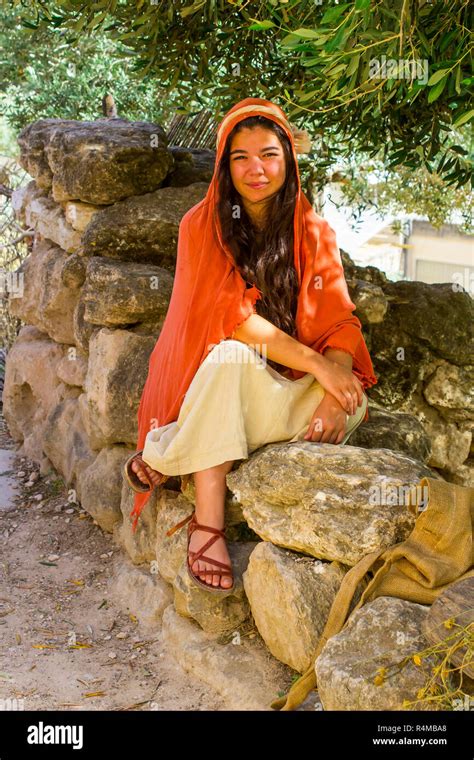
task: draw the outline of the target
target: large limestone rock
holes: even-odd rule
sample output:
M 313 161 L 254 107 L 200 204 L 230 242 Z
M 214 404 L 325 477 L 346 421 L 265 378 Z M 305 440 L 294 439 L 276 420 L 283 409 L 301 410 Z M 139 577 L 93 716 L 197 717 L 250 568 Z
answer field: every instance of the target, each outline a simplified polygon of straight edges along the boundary
M 359 710 L 366 711 L 385 710 L 402 711 L 404 699 L 414 703 L 409 710 L 436 710 L 436 703 L 417 701 L 417 695 L 424 686 L 430 674 L 430 669 L 436 664 L 432 658 L 427 659 L 423 667 L 415 665 L 412 659 L 397 673 L 397 664 L 428 646 L 422 632 L 422 625 L 429 607 L 392 597 L 379 597 L 372 602 L 367 603 L 351 615 L 342 631 L 328 640 L 315 664 L 320 699 L 325 710 Z M 374 681 L 379 674 L 380 667 L 387 669 L 387 676 L 379 686 Z
M 469 465 L 468 459 L 473 439 L 473 421 L 459 422 L 448 422 L 442 418 L 439 412 L 416 397 L 413 403 L 413 413 L 422 423 L 431 441 L 431 452 L 427 462 L 429 466 L 437 468 L 446 480 L 452 481 L 454 475 L 460 473 L 462 465 Z
M 136 196 L 110 206 L 96 213 L 83 234 L 82 242 L 85 255 L 103 256 L 131 261 L 137 261 L 164 266 L 173 271 L 176 257 L 179 224 L 185 213 L 192 207 L 204 198 L 208 188 L 208 184 L 200 182 L 184 188 L 163 188 L 154 192 Z
M 84 386 L 87 373 L 87 357 L 81 352 L 76 349 L 76 347 L 71 346 L 66 349 L 65 354 L 56 367 L 57 377 L 65 384 L 82 388 Z
M 64 359 L 64 347 L 53 341 L 43 332 L 33 326 L 24 326 L 9 352 L 6 366 L 3 396 L 3 411 L 10 433 L 15 440 L 23 443 L 23 447 L 25 454 L 37 462 L 42 450 L 44 430 L 48 413 L 58 404 L 61 383 L 56 372 Z
M 78 200 L 93 204 L 110 204 L 131 196 L 153 191 L 159 187 L 175 163 L 168 147 L 165 133 L 161 125 L 143 122 L 129 122 L 123 119 L 99 119 L 93 122 L 68 121 L 60 119 L 41 119 L 23 128 L 19 135 L 20 163 L 44 190 L 52 190 L 53 198 L 57 201 Z
M 347 445 L 341 446 L 307 442 L 297 442 L 289 444 L 268 444 L 257 451 L 236 470 L 227 475 L 227 484 L 243 505 L 243 513 L 250 526 L 261 538 L 274 544 L 305 553 L 317 558 L 338 561 L 351 566 L 372 551 L 386 548 L 405 539 L 413 528 L 414 518 L 405 505 L 407 492 L 424 476 L 437 477 L 433 472 L 417 461 L 385 449 L 374 449 L 369 452 Z
M 169 585 L 147 566 L 136 567 L 124 557 L 115 569 L 111 582 L 110 589 L 112 595 L 123 610 L 135 616 L 144 632 L 153 635 L 160 631 L 163 614 L 172 602 L 172 593 Z
M 39 187 L 35 180 L 31 180 L 30 182 L 14 190 L 11 196 L 11 206 L 16 218 L 23 226 L 26 225 L 26 210 L 31 201 L 39 197 L 44 197 L 45 195 L 44 191 Z
M 372 283 L 359 280 L 352 280 L 348 277 L 347 282 L 351 298 L 356 306 L 357 314 L 361 321 L 367 324 L 378 324 L 383 322 L 388 309 L 389 303 L 381 287 Z
M 175 164 L 168 176 L 166 182 L 169 186 L 176 187 L 188 186 L 198 182 L 210 183 L 214 172 L 216 154 L 214 150 L 206 149 L 192 149 L 175 146 L 170 146 L 170 150 L 173 156 Z
M 14 191 L 12 205 L 18 218 L 30 228 L 36 231 L 43 237 L 53 242 L 67 252 L 71 252 L 79 248 L 81 236 L 67 221 L 62 207 L 50 196 L 46 194 L 32 181 L 26 186 Z
M 384 291 L 391 304 L 383 322 L 371 328 L 371 348 L 373 355 L 377 357 L 378 383 L 371 391 L 372 398 L 389 408 L 395 408 L 400 411 L 410 411 L 410 403 L 413 396 L 420 387 L 423 377 L 423 367 L 434 359 L 458 366 L 474 365 L 472 350 L 472 326 L 474 322 L 474 301 L 467 292 L 455 292 L 450 284 L 428 284 L 417 281 L 385 282 Z
M 350 438 L 350 445 L 368 449 L 377 449 L 384 448 L 407 455 L 422 462 L 428 462 L 431 450 L 431 444 L 430 439 L 423 426 L 413 415 L 390 412 L 369 403 L 369 419 L 356 429 Z
M 134 503 L 134 493 L 124 478 L 123 480 L 120 506 L 122 514 L 122 522 L 115 525 L 113 532 L 113 541 L 126 552 L 135 566 L 147 564 L 154 573 L 159 573 L 162 578 L 165 578 L 160 572 L 156 557 L 155 547 L 156 539 L 158 506 L 156 492 L 150 496 L 138 520 L 136 531 L 132 531 L 132 520 L 130 516 Z M 123 463 L 137 449 L 129 449 L 123 459 Z
M 227 545 L 234 576 L 234 588 L 226 594 L 213 595 L 195 585 L 189 577 L 186 567 L 186 552 L 185 552 L 177 575 L 173 583 L 175 593 L 174 598 L 174 605 L 177 612 L 186 617 L 193 618 L 208 633 L 223 633 L 235 630 L 249 617 L 250 609 L 244 590 L 242 579 L 243 574 L 248 564 L 249 557 L 256 543 L 236 543 L 227 541 Z
M 52 172 L 45 152 L 45 148 L 55 131 L 59 129 L 65 130 L 73 127 L 79 122 L 72 120 L 50 119 L 40 119 L 26 126 L 19 134 L 18 141 L 20 148 L 19 164 L 36 180 L 38 187 L 45 191 L 50 191 L 52 183 Z
M 152 337 L 138 336 L 125 330 L 113 330 L 103 328 L 91 338 L 88 369 L 85 385 L 89 415 L 89 432 L 92 448 L 99 449 L 117 443 L 125 443 L 135 447 L 138 432 L 136 412 L 147 374 L 149 357 L 156 341 Z
M 123 464 L 128 450 L 123 446 L 115 446 L 102 449 L 94 461 L 87 469 L 83 471 L 80 479 L 81 505 L 96 521 L 105 532 L 113 532 L 115 524 L 121 522 L 122 516 L 120 507 L 123 477 Z
M 67 484 L 75 487 L 77 497 L 76 501 L 82 501 L 85 496 L 81 486 L 83 473 L 96 458 L 96 452 L 92 451 L 86 431 L 83 426 L 78 400 L 71 398 L 62 401 L 52 408 L 48 415 L 44 426 L 42 439 L 43 443 L 42 448 L 57 472 L 59 472 Z M 35 455 L 30 457 L 35 461 L 39 461 L 40 449 Z
M 470 457 L 466 462 L 457 469 L 455 473 L 448 473 L 447 481 L 468 487 L 474 488 L 474 457 Z
M 74 344 L 73 314 L 79 297 L 79 289 L 66 287 L 62 280 L 62 272 L 67 256 L 62 250 L 45 239 L 35 245 L 31 254 L 22 263 L 17 271 L 23 282 L 23 292 L 20 297 L 9 296 L 9 312 L 28 324 L 33 325 L 45 332 L 57 343 Z
M 341 251 L 341 257 L 344 269 L 346 280 L 349 282 L 358 284 L 372 284 L 384 290 L 385 286 L 390 282 L 384 272 L 373 266 L 362 266 L 356 265 L 350 257 L 345 251 Z
M 301 673 L 305 672 L 311 664 L 313 654 L 323 630 L 332 604 L 347 569 L 337 562 L 328 563 L 298 555 L 275 546 L 267 541 L 261 541 L 254 549 L 243 577 L 245 590 L 257 629 L 274 657 Z
M 62 203 L 66 220 L 74 230 L 76 230 L 82 234 L 91 221 L 94 214 L 101 210 L 105 206 L 100 206 L 93 204 L 84 203 L 80 201 L 67 201 Z
M 232 710 L 271 710 L 270 703 L 289 688 L 293 674 L 291 670 L 273 658 L 257 634 L 249 636 L 237 630 L 226 637 L 226 643 L 221 643 L 220 636 L 204 632 L 196 623 L 181 616 L 170 605 L 163 614 L 162 636 L 167 651 L 186 672 L 206 683 L 225 699 Z
M 425 386 L 423 391 L 425 398 L 430 405 L 435 408 L 448 420 L 463 422 L 474 418 L 474 386 L 473 382 L 474 372 L 474 365 L 461 367 L 443 362 L 437 368 Z
M 447 480 L 469 486 L 474 483 L 474 462 L 467 449 L 472 446 L 472 434 L 474 423 L 472 388 L 474 384 L 473 333 L 474 301 L 468 292 L 456 289 L 452 283 L 438 284 L 405 281 L 391 282 L 377 268 L 356 266 L 346 253 L 341 253 L 350 296 L 357 305 L 357 312 L 363 324 L 365 337 L 379 382 L 369 390 L 370 407 L 376 406 L 388 412 L 405 413 L 419 420 L 431 444 L 431 452 L 426 462 L 431 467 L 436 467 Z M 367 445 L 368 426 L 359 427 L 351 439 L 357 445 Z M 395 435 L 395 446 L 400 442 L 400 436 Z M 369 424 L 373 411 L 369 407 Z
M 88 261 L 86 279 L 81 295 L 84 306 L 84 319 L 91 324 L 110 327 L 133 324 L 141 321 L 165 319 L 166 314 L 173 286 L 173 277 L 163 269 L 149 265 L 126 262 L 114 262 L 98 257 L 93 257 Z
M 98 334 L 101 328 L 100 326 L 93 325 L 85 319 L 85 302 L 79 297 L 73 316 L 73 325 L 75 345 L 84 353 L 88 355 L 89 353 L 89 344 L 92 337 Z
M 73 253 L 66 258 L 61 269 L 61 279 L 64 285 L 68 288 L 80 288 L 84 283 L 86 278 L 87 264 L 87 260 L 77 253 Z

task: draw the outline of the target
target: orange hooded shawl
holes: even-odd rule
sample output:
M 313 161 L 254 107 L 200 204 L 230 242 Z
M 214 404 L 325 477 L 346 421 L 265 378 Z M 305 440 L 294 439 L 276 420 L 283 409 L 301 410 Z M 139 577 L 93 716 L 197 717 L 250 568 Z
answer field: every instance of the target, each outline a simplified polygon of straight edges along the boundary
M 158 339 L 149 359 L 149 370 L 138 410 L 138 435 L 137 450 L 143 449 L 147 433 L 152 429 L 163 426 L 177 419 L 183 399 L 199 367 L 213 347 L 224 339 L 231 338 L 235 330 L 255 311 L 255 302 L 263 295 L 255 285 L 249 288 L 237 269 L 231 251 L 223 245 L 216 207 L 218 189 L 217 170 L 229 133 L 236 124 L 249 116 L 262 115 L 283 127 L 290 141 L 297 172 L 297 193 L 294 217 L 294 262 L 299 284 L 299 291 L 296 317 L 297 339 L 322 354 L 328 347 L 345 351 L 353 357 L 353 371 L 365 389 L 377 383 L 369 353 L 361 331 L 361 322 L 352 313 L 356 307 L 349 295 L 335 234 L 327 222 L 316 214 L 301 189 L 296 150 L 292 129 L 282 110 L 269 100 L 248 97 L 232 107 L 219 125 L 214 173 L 205 198 L 187 212 L 180 221 L 174 284 L 167 314 Z M 150 496 L 150 492 L 135 494 L 134 507 L 130 514 L 135 532 L 140 514 Z M 303 376 L 304 372 L 291 369 L 291 376 L 295 380 Z

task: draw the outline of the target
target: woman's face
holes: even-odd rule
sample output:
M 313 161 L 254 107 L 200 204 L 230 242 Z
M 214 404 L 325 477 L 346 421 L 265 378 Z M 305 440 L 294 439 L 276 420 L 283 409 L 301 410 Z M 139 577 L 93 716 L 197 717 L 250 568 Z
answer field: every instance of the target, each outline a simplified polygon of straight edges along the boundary
M 282 146 L 278 138 L 273 132 L 262 127 L 255 127 L 251 129 L 245 128 L 232 137 L 230 149 L 230 171 L 232 180 L 237 192 L 241 195 L 245 207 L 252 219 L 262 218 L 262 212 L 269 198 L 280 190 L 285 180 L 286 174 L 285 158 Z

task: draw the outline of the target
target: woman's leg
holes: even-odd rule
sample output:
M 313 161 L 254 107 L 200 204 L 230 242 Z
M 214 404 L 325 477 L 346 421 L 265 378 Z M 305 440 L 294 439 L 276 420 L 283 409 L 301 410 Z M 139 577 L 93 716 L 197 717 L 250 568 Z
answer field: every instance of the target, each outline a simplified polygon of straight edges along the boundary
M 230 460 L 216 466 L 199 471 L 194 473 L 194 479 L 196 495 L 195 502 L 195 510 L 197 522 L 206 525 L 222 530 L 224 526 L 224 508 L 226 492 L 226 475 L 232 468 L 234 460 Z M 193 572 L 209 585 L 220 586 L 227 588 L 232 585 L 232 579 L 228 576 L 204 574 L 204 570 L 215 570 L 216 566 L 199 559 L 192 567 Z M 230 564 L 230 557 L 224 540 L 220 538 L 204 553 L 209 557 L 223 563 Z M 196 552 L 211 538 L 210 532 L 197 530 L 192 533 L 189 549 Z
M 224 509 L 226 490 L 226 476 L 231 469 L 235 460 L 230 460 L 222 464 L 203 470 L 194 473 L 194 478 L 196 497 L 195 512 L 198 523 L 223 530 L 224 524 Z M 193 572 L 210 585 L 228 587 L 232 586 L 232 580 L 229 576 L 205 575 L 203 571 L 215 569 L 215 565 L 199 560 L 192 567 Z M 220 562 L 230 564 L 230 559 L 226 545 L 220 537 L 204 554 Z M 195 530 L 192 534 L 189 547 L 190 551 L 196 552 L 212 537 L 208 531 Z M 147 480 L 143 475 L 141 466 L 133 461 L 132 468 L 137 474 L 140 480 L 147 485 Z M 156 477 L 159 481 L 158 473 L 147 465 L 146 469 L 153 481 Z

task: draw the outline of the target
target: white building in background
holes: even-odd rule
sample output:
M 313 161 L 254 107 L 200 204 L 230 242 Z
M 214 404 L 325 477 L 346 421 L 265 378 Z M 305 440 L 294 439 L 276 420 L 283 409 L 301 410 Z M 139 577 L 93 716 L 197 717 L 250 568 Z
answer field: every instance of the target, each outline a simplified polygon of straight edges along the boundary
M 346 207 L 337 207 L 332 198 L 339 204 L 341 197 L 337 187 L 332 186 L 326 190 L 323 203 L 323 215 L 335 230 L 339 247 L 347 252 L 356 264 L 363 266 L 371 265 L 380 269 L 392 280 L 409 280 L 430 283 L 448 283 L 460 285 L 474 297 L 474 237 L 463 232 L 454 224 L 446 224 L 438 230 L 425 219 L 412 215 L 402 220 L 387 216 L 381 217 L 375 212 L 368 212 L 362 215 L 354 229 L 351 217 L 352 210 Z M 392 226 L 395 221 L 401 221 L 401 232 L 394 232 Z

